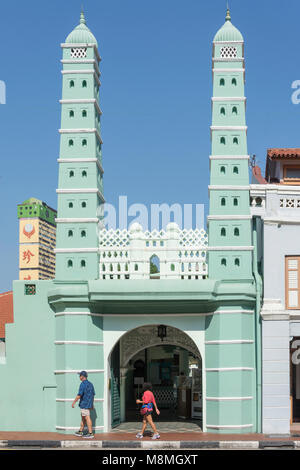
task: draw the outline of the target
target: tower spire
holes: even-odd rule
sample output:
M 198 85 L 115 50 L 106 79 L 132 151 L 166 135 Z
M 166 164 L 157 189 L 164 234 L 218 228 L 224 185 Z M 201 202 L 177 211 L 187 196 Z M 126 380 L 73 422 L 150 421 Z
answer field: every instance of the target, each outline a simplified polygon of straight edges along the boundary
M 80 20 L 80 24 L 86 24 L 86 22 L 83 9 L 83 5 L 81 5 L 81 9 Z
M 227 12 L 225 20 L 227 21 L 231 21 L 231 17 L 230 12 L 228 1 L 227 2 Z

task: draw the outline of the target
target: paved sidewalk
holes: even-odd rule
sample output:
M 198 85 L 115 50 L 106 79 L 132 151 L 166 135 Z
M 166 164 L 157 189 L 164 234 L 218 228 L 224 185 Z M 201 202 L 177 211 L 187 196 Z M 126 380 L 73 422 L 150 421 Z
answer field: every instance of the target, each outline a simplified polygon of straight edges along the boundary
M 261 449 L 273 447 L 288 448 L 300 448 L 300 435 L 292 436 L 269 436 L 261 434 L 242 434 L 244 435 L 230 434 L 226 435 L 201 433 L 191 433 L 187 432 L 181 433 L 160 433 L 160 440 L 152 440 L 150 432 L 145 435 L 143 439 L 136 439 L 135 434 L 131 433 L 103 433 L 95 434 L 94 439 L 86 439 L 78 437 L 72 434 L 25 432 L 0 432 L 0 447 L 34 447 L 39 448 L 46 447 L 61 448 L 96 447 L 104 449 L 140 448 L 145 449 L 199 449 L 209 448 L 213 449 L 222 448 L 230 449 L 239 448 L 244 448 Z

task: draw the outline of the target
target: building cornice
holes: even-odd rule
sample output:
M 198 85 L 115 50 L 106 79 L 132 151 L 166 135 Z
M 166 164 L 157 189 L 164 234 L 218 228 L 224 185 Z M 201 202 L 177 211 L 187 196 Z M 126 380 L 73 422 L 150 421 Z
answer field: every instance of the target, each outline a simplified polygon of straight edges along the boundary
M 97 57 L 100 63 L 101 59 L 97 46 L 93 43 L 80 43 L 76 44 L 68 43 L 62 43 L 60 44 L 61 48 L 68 48 L 66 49 L 73 48 L 80 48 L 84 47 L 84 48 L 88 47 L 92 47 L 94 50 Z
M 104 198 L 102 194 L 99 190 L 98 188 L 65 188 L 59 189 L 61 188 L 57 189 L 56 188 L 56 193 L 59 194 L 87 194 L 96 193 L 102 201 L 103 202 L 105 202 Z
M 100 71 L 98 66 L 98 62 L 94 59 L 62 59 L 61 62 L 63 64 L 93 64 L 95 68 L 98 75 L 100 76 Z
M 55 248 L 54 251 L 54 253 L 69 253 L 67 254 L 74 253 L 99 253 L 99 249 L 97 248 Z
M 215 96 L 210 99 L 214 102 L 215 101 L 246 101 L 246 97 L 215 97 Z
M 73 70 L 69 69 L 71 70 L 63 70 L 60 72 L 64 75 L 71 74 L 93 74 L 96 80 L 98 85 L 101 86 L 101 85 L 98 74 L 97 74 L 95 70 L 91 69 L 92 70 Z M 100 73 L 99 74 L 100 76 Z
M 96 99 L 63 99 L 59 100 L 60 104 L 86 104 L 93 103 L 95 106 L 99 114 L 102 115 L 102 112 Z
M 95 128 L 82 128 L 78 129 L 74 128 L 76 129 L 59 129 L 59 133 L 62 134 L 69 134 L 88 133 L 95 133 L 100 143 L 103 144 L 99 133 L 97 129 Z
M 99 219 L 97 218 L 56 218 L 55 221 L 57 223 L 99 223 Z
M 249 126 L 210 126 L 211 131 L 218 131 L 222 130 L 227 131 L 233 131 L 238 130 L 247 131 L 248 127 Z
M 226 215 L 220 214 L 222 215 L 208 215 L 207 218 L 208 221 L 213 220 L 251 220 L 253 216 L 249 215 Z
M 250 156 L 248 155 L 240 155 L 242 156 L 236 155 L 210 155 L 209 158 L 211 160 L 237 160 L 241 159 L 242 160 L 249 160 L 250 158 Z
M 103 175 L 104 173 L 103 167 L 102 166 L 97 158 L 72 158 L 66 159 L 68 158 L 62 159 L 64 158 L 58 158 L 57 161 L 59 163 L 96 163 L 98 167 L 101 174 Z
M 249 191 L 250 189 L 250 185 L 239 185 L 241 186 L 233 185 L 209 185 L 208 188 L 209 191 L 214 190 L 229 190 L 244 191 L 242 190 Z
M 253 251 L 254 247 L 252 246 L 209 246 L 208 248 L 207 246 L 207 251 Z

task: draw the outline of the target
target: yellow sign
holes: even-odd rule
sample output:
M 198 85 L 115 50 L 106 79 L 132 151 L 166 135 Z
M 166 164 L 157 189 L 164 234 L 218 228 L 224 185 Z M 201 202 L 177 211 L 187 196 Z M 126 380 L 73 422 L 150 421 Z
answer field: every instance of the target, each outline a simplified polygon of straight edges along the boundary
M 36 243 L 36 245 L 30 244 L 23 244 L 19 246 L 19 268 L 38 268 L 39 266 L 39 247 Z
M 37 270 L 21 270 L 23 271 L 19 271 L 19 280 L 29 280 L 27 281 L 34 280 L 38 280 L 39 278 L 39 271 Z
M 36 219 L 23 219 L 25 220 L 20 220 L 19 227 L 19 242 L 22 243 L 35 243 L 39 241 L 39 221 Z

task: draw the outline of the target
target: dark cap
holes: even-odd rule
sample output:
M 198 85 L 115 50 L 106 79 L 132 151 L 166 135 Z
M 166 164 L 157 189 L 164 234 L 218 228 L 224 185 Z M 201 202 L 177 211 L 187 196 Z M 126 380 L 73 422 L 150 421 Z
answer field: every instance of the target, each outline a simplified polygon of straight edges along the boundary
M 79 376 L 83 376 L 87 378 L 88 375 L 86 371 L 81 371 L 79 374 Z

